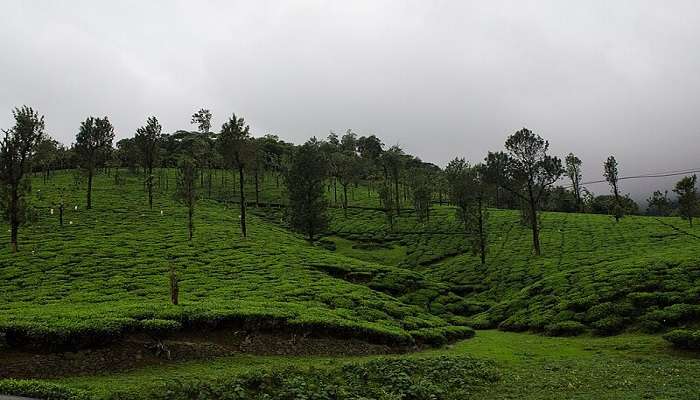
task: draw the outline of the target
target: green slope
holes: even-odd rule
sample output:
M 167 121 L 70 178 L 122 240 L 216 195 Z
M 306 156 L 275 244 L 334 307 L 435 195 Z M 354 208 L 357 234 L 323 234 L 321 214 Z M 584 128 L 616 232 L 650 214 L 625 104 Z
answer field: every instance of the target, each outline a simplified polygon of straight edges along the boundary
M 284 329 L 314 330 L 398 344 L 409 344 L 415 341 L 443 341 L 446 335 L 456 336 L 469 335 L 468 329 L 451 327 L 442 319 L 416 306 L 403 303 L 389 294 L 333 277 L 319 269 L 319 265 L 371 270 L 382 267 L 343 256 L 309 244 L 300 238 L 253 215 L 249 219 L 249 238 L 240 237 L 237 210 L 213 201 L 201 201 L 197 207 L 195 240 L 189 244 L 186 238 L 186 215 L 183 207 L 173 202 L 168 193 L 157 193 L 154 208 L 149 211 L 139 177 L 129 177 L 125 186 L 115 186 L 109 177 L 100 175 L 95 183 L 94 209 L 83 210 L 83 190 L 68 173 L 60 173 L 46 184 L 34 180 L 34 200 L 38 215 L 37 221 L 21 230 L 19 254 L 11 254 L 5 246 L 0 253 L 0 327 L 10 345 L 50 347 L 80 345 L 112 339 L 130 332 L 196 327 L 202 325 L 209 327 L 228 322 Z M 169 305 L 168 271 L 173 264 L 180 275 L 180 306 Z M 64 228 L 59 227 L 56 205 L 60 186 L 64 187 L 67 207 Z M 2 233 L 0 241 L 7 241 L 7 233 Z M 170 325 L 159 320 L 177 321 Z

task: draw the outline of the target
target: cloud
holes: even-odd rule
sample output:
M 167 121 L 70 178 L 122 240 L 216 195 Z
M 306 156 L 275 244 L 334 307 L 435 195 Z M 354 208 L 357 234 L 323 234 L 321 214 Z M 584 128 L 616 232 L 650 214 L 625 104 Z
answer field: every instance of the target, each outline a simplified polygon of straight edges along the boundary
M 381 136 L 387 144 L 399 144 L 428 161 L 441 164 L 458 155 L 478 162 L 488 150 L 500 150 L 506 136 L 525 125 L 549 139 L 555 152 L 563 156 L 571 150 L 583 158 L 585 179 L 599 179 L 604 158 L 615 153 L 624 174 L 698 167 L 697 108 L 700 98 L 700 3 L 682 0 L 667 4 L 649 1 L 493 1 L 473 2 L 405 1 L 195 2 L 5 1 L 0 19 L 0 127 L 10 127 L 12 107 L 28 103 L 45 115 L 49 132 L 64 143 L 71 143 L 81 120 L 90 115 L 109 115 L 120 137 L 131 136 L 150 114 L 158 116 L 166 131 L 188 128 L 191 113 L 202 106 L 212 108 L 216 128 L 233 112 L 246 118 L 256 135 L 272 132 L 295 142 L 349 128 Z M 636 193 L 649 192 L 657 182 L 625 182 Z

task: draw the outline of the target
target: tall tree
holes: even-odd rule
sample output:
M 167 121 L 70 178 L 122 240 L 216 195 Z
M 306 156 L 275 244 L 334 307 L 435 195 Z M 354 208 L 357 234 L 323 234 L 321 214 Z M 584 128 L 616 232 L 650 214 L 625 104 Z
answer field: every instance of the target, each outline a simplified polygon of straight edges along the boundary
M 143 166 L 147 174 L 146 179 L 146 183 L 148 194 L 149 207 L 152 208 L 153 202 L 153 186 L 154 182 L 153 169 L 159 154 L 159 141 L 162 131 L 162 127 L 156 117 L 149 117 L 145 126 L 138 128 L 134 139 L 140 153 L 140 158 Z
M 348 199 L 348 189 L 349 185 L 359 182 L 360 177 L 362 173 L 362 166 L 360 158 L 353 152 L 343 151 L 345 152 L 337 153 L 335 160 L 335 166 L 337 170 L 338 181 L 339 181 L 343 189 L 343 195 L 342 204 L 344 212 L 344 216 L 347 217 Z
M 565 157 L 566 174 L 571 181 L 572 185 L 572 189 L 576 200 L 578 211 L 582 211 L 581 185 L 582 175 L 581 171 L 582 161 L 576 156 L 572 153 L 570 153 Z
M 428 172 L 425 168 L 413 168 L 410 173 L 411 177 L 409 183 L 411 187 L 411 191 L 413 204 L 417 217 L 420 222 L 429 221 L 429 216 L 432 198 L 433 188 L 433 182 Z
M 290 224 L 293 229 L 306 235 L 309 241 L 313 241 L 317 235 L 327 229 L 329 220 L 327 213 L 327 205 L 324 193 L 324 181 L 326 177 L 327 163 L 316 141 L 308 141 L 294 152 L 289 168 L 285 176 L 288 195 L 288 206 Z
M 208 134 L 210 132 L 212 115 L 210 110 L 202 108 L 198 111 L 192 115 L 191 124 L 196 124 L 200 132 L 204 134 Z
M 618 170 L 618 164 L 614 156 L 610 155 L 604 163 L 604 175 L 606 180 L 609 184 L 613 195 L 613 199 L 609 209 L 617 223 L 624 215 L 624 208 L 619 194 L 618 179 L 619 181 Z
M 687 220 L 692 228 L 693 217 L 698 213 L 698 201 L 696 185 L 697 178 L 696 174 L 691 176 L 686 176 L 676 183 L 675 187 L 673 190 L 678 196 L 679 213 L 682 218 Z
M 395 195 L 394 204 L 397 216 L 400 216 L 400 208 L 401 204 L 400 199 L 399 183 L 402 170 L 404 163 L 404 151 L 397 145 L 390 147 L 387 151 L 382 153 L 382 162 L 384 170 L 385 179 L 392 179 L 394 186 L 393 194 Z
M 504 172 L 504 178 L 500 185 L 521 200 L 525 207 L 525 215 L 528 220 L 532 233 L 533 251 L 536 256 L 541 254 L 539 235 L 540 227 L 538 214 L 541 206 L 541 201 L 547 189 L 560 178 L 564 171 L 561 161 L 558 157 L 548 155 L 549 143 L 538 135 L 527 129 L 523 128 L 507 138 L 505 145 L 507 156 Z M 494 169 L 494 165 L 486 165 L 489 170 Z
M 389 224 L 390 231 L 394 231 L 395 223 L 395 216 L 396 208 L 394 202 L 395 197 L 393 195 L 391 182 L 386 178 L 381 181 L 378 193 L 381 204 L 384 210 L 385 215 Z
M 247 237 L 246 222 L 246 210 L 244 185 L 245 179 L 244 170 L 253 157 L 249 126 L 245 122 L 243 118 L 237 118 L 234 113 L 231 118 L 223 124 L 219 138 L 219 148 L 225 164 L 230 168 L 238 170 L 239 176 L 240 210 L 240 216 L 241 230 L 243 237 Z
M 113 127 L 106 116 L 103 118 L 88 117 L 85 121 L 81 123 L 80 129 L 76 136 L 76 141 L 75 148 L 80 160 L 81 167 L 87 175 L 87 209 L 91 209 L 92 203 L 92 192 L 93 178 L 96 168 L 103 164 L 106 160 L 108 155 L 112 149 L 112 142 L 114 138 L 114 131 Z
M 196 187 L 197 175 L 197 168 L 196 163 L 192 157 L 188 156 L 182 156 L 178 164 L 177 187 L 175 193 L 175 199 L 185 205 L 188 209 L 188 240 L 192 240 L 194 228 L 193 219 L 197 198 L 198 196 Z
M 506 170 L 508 162 L 508 155 L 504 152 L 500 151 L 498 152 L 488 152 L 486 159 L 485 157 L 484 179 L 489 182 L 492 186 L 494 194 L 495 208 L 503 208 L 501 190 L 507 181 L 507 172 Z
M 384 145 L 379 138 L 378 139 L 375 135 L 366 136 L 368 137 L 363 136 L 357 139 L 357 150 L 362 158 L 375 162 L 382 154 Z
M 16 252 L 18 248 L 18 234 L 20 225 L 25 222 L 27 208 L 26 197 L 30 190 L 30 179 L 24 175 L 29 172 L 31 159 L 38 144 L 43 138 L 45 125 L 43 116 L 39 116 L 33 109 L 27 106 L 13 109 L 13 116 L 16 124 L 9 130 L 3 130 L 5 136 L 0 144 L 0 184 L 2 184 L 2 207 L 10 224 L 10 239 L 12 252 Z
M 647 214 L 657 216 L 666 216 L 670 215 L 672 208 L 671 202 L 668 197 L 668 192 L 666 191 L 662 192 L 658 190 L 653 192 L 652 196 L 647 199 Z
M 39 167 L 42 172 L 43 181 L 46 182 L 49 178 L 51 169 L 55 167 L 57 162 L 60 161 L 61 152 L 65 151 L 57 141 L 48 137 L 44 137 L 38 144 L 33 159 L 32 163 L 34 167 Z
M 487 228 L 488 214 L 486 196 L 488 186 L 481 175 L 484 170 L 482 166 L 471 166 L 462 158 L 455 158 L 446 165 L 445 172 L 449 187 L 449 194 L 452 204 L 456 206 L 456 213 L 468 236 L 473 254 L 479 254 L 481 263 L 485 265 L 488 248 L 488 232 Z
M 199 168 L 200 180 L 200 186 L 204 187 L 204 172 L 207 171 L 207 178 L 208 194 L 211 198 L 212 172 L 212 160 L 210 152 L 211 148 L 211 139 L 210 135 L 212 114 L 209 109 L 202 108 L 192 115 L 191 124 L 196 124 L 201 135 L 199 139 L 201 148 L 205 149 L 204 155 L 194 158 Z

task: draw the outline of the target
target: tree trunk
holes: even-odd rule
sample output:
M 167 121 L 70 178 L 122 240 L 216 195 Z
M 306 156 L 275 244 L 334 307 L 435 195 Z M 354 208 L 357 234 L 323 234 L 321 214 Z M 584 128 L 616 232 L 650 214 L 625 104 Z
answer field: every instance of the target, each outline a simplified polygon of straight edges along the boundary
M 259 180 L 258 169 L 256 168 L 254 172 L 255 195 L 256 208 L 257 207 L 259 207 Z
M 333 182 L 334 200 L 334 205 L 337 205 L 337 181 L 335 177 L 333 178 Z
M 395 176 L 394 182 L 395 188 L 395 196 L 396 206 L 397 216 L 400 216 L 400 198 L 399 187 L 398 176 Z
M 208 179 L 207 183 L 208 187 L 208 198 L 211 198 L 212 186 L 212 170 L 210 167 L 208 170 Z
M 538 257 L 541 253 L 540 248 L 539 233 L 539 229 L 537 217 L 537 212 L 535 202 L 535 200 L 531 198 L 530 201 L 530 208 L 532 231 L 533 246 L 534 254 Z
M 11 250 L 14 254 L 18 249 L 18 236 L 19 220 L 18 216 L 19 212 L 18 208 L 19 206 L 18 183 L 12 183 L 12 190 L 10 202 L 10 214 L 11 236 Z
M 148 171 L 148 178 L 147 176 L 148 182 L 148 192 L 149 208 L 152 209 L 153 201 L 153 175 L 152 171 L 153 171 L 152 167 L 149 166 Z
M 347 207 L 348 203 L 347 192 L 347 185 L 342 185 L 343 187 L 343 192 L 344 196 L 343 197 L 343 201 L 344 217 L 347 218 Z
M 479 232 L 480 248 L 481 266 L 485 265 L 486 255 L 486 242 L 485 237 L 483 209 L 482 199 L 480 196 L 478 200 L 479 212 Z
M 193 207 L 194 209 L 193 204 L 190 204 L 188 208 L 188 225 L 189 241 L 192 241 L 193 235 Z
M 88 176 L 87 195 L 87 209 L 91 209 L 91 194 L 92 186 L 93 174 L 93 170 L 89 168 L 88 172 Z
M 238 170 L 239 170 L 239 177 L 240 199 L 240 213 L 241 230 L 243 237 L 247 237 L 246 226 L 246 209 L 244 189 L 244 173 L 243 168 L 241 165 Z

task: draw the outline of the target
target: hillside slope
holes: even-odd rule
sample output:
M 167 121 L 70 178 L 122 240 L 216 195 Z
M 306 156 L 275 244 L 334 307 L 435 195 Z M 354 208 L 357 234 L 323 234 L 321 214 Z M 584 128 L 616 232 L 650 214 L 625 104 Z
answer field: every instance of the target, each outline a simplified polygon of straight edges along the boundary
M 157 193 L 154 208 L 149 210 L 139 177 L 129 177 L 124 185 L 114 185 L 110 177 L 102 175 L 96 180 L 93 210 L 83 210 L 83 188 L 69 173 L 60 173 L 45 184 L 36 179 L 33 188 L 38 220 L 21 231 L 19 253 L 12 255 L 6 247 L 0 253 L 0 329 L 10 347 L 76 347 L 103 342 L 133 332 L 165 333 L 176 330 L 234 322 L 248 327 L 322 332 L 402 345 L 423 341 L 438 341 L 470 334 L 468 329 L 456 327 L 416 306 L 403 303 L 390 295 L 347 280 L 334 278 L 318 266 L 372 270 L 380 267 L 343 256 L 309 244 L 286 230 L 253 216 L 249 217 L 249 236 L 244 240 L 240 234 L 237 210 L 213 201 L 202 200 L 196 209 L 195 237 L 192 243 L 187 242 L 185 208 L 173 202 L 169 193 Z M 175 267 L 180 278 L 180 306 L 169 305 L 169 269 Z M 64 228 L 59 227 L 57 206 L 61 187 L 66 205 Z M 7 241 L 4 231 L 0 241 Z

